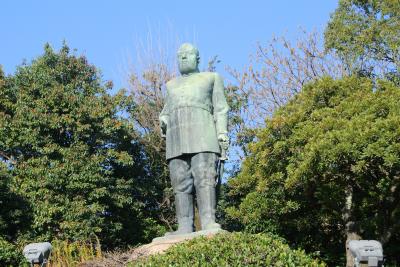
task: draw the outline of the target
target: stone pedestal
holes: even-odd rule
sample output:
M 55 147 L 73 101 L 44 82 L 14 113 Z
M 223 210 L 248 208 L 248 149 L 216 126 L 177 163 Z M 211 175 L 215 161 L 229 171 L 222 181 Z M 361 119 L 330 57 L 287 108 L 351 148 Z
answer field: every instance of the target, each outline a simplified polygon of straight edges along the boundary
M 207 230 L 194 232 L 189 234 L 179 235 L 173 235 L 160 237 L 153 239 L 152 243 L 147 244 L 130 250 L 122 253 L 106 253 L 102 259 L 93 260 L 78 264 L 79 267 L 122 267 L 127 266 L 129 262 L 133 262 L 141 258 L 145 258 L 152 255 L 165 253 L 164 252 L 168 249 L 174 245 L 181 243 L 200 236 L 211 237 L 218 233 L 228 232 L 221 229 L 216 229 L 212 230 Z
M 204 230 L 191 233 L 187 234 L 177 235 L 173 235 L 158 237 L 153 239 L 152 243 L 147 244 L 139 247 L 134 250 L 130 257 L 129 261 L 134 261 L 142 257 L 147 257 L 155 254 L 159 254 L 164 252 L 173 245 L 178 244 L 191 239 L 202 236 L 211 237 L 218 233 L 228 232 L 221 229 L 213 229 L 211 230 Z

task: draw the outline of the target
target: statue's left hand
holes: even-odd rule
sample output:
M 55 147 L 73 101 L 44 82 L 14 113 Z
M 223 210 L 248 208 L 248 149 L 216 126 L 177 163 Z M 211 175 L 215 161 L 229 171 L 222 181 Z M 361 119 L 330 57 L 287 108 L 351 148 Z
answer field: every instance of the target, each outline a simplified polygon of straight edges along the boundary
M 218 135 L 218 139 L 221 149 L 227 150 L 229 146 L 229 136 L 227 134 L 223 133 Z

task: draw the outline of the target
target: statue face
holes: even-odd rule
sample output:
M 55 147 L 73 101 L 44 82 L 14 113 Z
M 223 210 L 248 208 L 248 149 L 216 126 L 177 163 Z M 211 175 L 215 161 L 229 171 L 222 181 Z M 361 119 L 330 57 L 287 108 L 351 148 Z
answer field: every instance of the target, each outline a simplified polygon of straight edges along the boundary
M 199 59 L 198 54 L 194 47 L 188 47 L 182 47 L 182 49 L 179 49 L 178 54 L 178 64 L 179 70 L 181 74 L 188 74 L 194 72 L 198 72 L 198 63 Z

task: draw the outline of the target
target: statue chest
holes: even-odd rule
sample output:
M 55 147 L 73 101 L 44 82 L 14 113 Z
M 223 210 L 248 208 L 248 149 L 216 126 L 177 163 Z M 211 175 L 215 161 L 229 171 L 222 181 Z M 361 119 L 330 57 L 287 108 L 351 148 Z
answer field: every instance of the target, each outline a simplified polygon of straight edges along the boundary
M 202 77 L 186 77 L 178 80 L 172 85 L 168 89 L 169 96 L 171 101 L 183 102 L 200 101 L 207 101 L 207 99 L 211 100 L 213 84 L 209 79 Z

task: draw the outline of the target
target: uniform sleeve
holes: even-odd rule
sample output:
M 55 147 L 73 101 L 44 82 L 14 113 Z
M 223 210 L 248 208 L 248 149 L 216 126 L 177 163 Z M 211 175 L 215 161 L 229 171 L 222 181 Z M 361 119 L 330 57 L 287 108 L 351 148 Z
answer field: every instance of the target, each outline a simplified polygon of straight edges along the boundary
M 166 123 L 164 124 L 167 125 L 169 114 L 169 102 L 170 102 L 168 90 L 167 91 L 167 92 L 165 100 L 164 106 L 159 116 L 160 126 L 162 123 Z
M 217 135 L 222 134 L 227 134 L 228 132 L 228 115 L 229 107 L 226 100 L 225 94 L 225 90 L 222 78 L 219 74 L 215 73 L 213 92 L 212 100 L 213 104 L 214 119 L 216 124 L 216 127 Z

